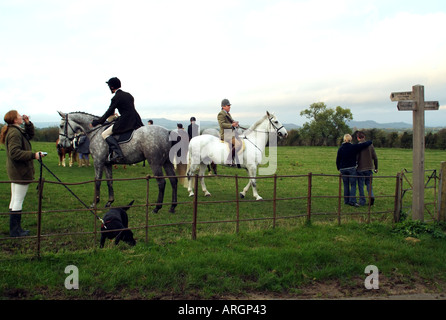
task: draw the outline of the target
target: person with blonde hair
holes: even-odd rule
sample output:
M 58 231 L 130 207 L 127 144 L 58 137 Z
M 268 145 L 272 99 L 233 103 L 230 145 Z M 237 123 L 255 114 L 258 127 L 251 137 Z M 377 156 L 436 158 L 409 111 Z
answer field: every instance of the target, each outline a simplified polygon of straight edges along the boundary
M 345 134 L 343 138 L 343 142 L 337 153 L 336 162 L 337 170 L 341 172 L 344 188 L 344 204 L 346 204 L 357 207 L 359 206 L 356 200 L 356 194 L 357 170 L 356 172 L 357 164 L 357 154 L 362 150 L 366 148 L 372 144 L 372 141 L 367 141 L 363 143 L 359 144 L 351 144 L 352 136 L 349 134 Z
M 5 144 L 7 157 L 6 166 L 8 176 L 11 181 L 11 200 L 9 205 L 10 219 L 10 237 L 19 237 L 29 235 L 29 231 L 21 228 L 21 215 L 23 203 L 28 190 L 29 184 L 34 178 L 34 169 L 33 160 L 39 159 L 47 154 L 45 153 L 32 151 L 30 140 L 34 135 L 34 126 L 27 115 L 22 116 L 15 110 L 11 110 L 5 114 L 4 118 L 5 124 L 2 128 L 0 134 L 0 143 Z

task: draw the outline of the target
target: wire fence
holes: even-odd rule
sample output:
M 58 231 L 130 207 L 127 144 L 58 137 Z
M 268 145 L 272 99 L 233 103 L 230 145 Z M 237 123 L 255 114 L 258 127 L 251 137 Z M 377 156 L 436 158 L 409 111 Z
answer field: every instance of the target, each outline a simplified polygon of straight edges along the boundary
M 387 194 L 380 192 L 375 195 L 376 201 L 384 204 L 379 206 L 372 206 L 371 197 L 365 189 L 367 204 L 359 208 L 344 205 L 343 180 L 341 175 L 314 174 L 310 173 L 303 175 L 277 175 L 256 177 L 256 181 L 265 179 L 269 181 L 268 197 L 262 200 L 240 199 L 239 185 L 251 177 L 223 175 L 203 176 L 204 179 L 228 179 L 233 181 L 235 187 L 233 195 L 220 200 L 205 198 L 199 194 L 198 188 L 200 176 L 196 175 L 193 180 L 195 195 L 186 201 L 164 202 L 163 207 L 175 204 L 179 207 L 184 206 L 191 207 L 192 214 L 179 220 L 155 219 L 161 214 L 153 215 L 151 209 L 159 203 L 149 201 L 149 196 L 153 191 L 150 186 L 153 181 L 160 177 L 148 176 L 139 178 L 113 179 L 113 182 L 124 181 L 138 181 L 145 184 L 145 203 L 141 205 L 133 205 L 144 212 L 144 218 L 132 224 L 130 229 L 134 231 L 139 230 L 143 232 L 145 241 L 149 241 L 149 230 L 155 228 L 162 228 L 170 226 L 186 226 L 189 230 L 191 239 L 197 239 L 197 227 L 201 225 L 220 224 L 235 224 L 235 232 L 239 233 L 241 222 L 251 222 L 268 221 L 270 226 L 275 229 L 279 221 L 289 219 L 302 219 L 307 222 L 328 217 L 340 224 L 343 218 L 359 215 L 363 221 L 369 223 L 374 216 L 385 216 L 394 223 L 399 221 L 405 195 L 411 187 L 407 171 L 399 173 L 394 176 L 373 176 L 373 185 L 379 185 L 381 181 L 394 186 L 394 192 Z M 21 212 L 25 215 L 33 215 L 37 218 L 36 227 L 36 234 L 25 237 L 0 237 L 0 241 L 17 241 L 26 240 L 35 242 L 35 253 L 40 258 L 42 240 L 57 237 L 93 235 L 95 244 L 99 235 L 104 232 L 111 232 L 112 230 L 101 231 L 99 212 L 105 211 L 94 204 L 93 207 L 75 208 L 65 208 L 58 210 L 44 210 L 45 190 L 51 185 L 69 188 L 94 184 L 100 180 L 94 180 L 76 183 L 68 183 L 48 181 L 43 178 L 31 183 L 37 185 L 38 195 L 37 211 Z M 67 227 L 68 232 L 48 233 L 43 231 L 44 222 L 42 218 L 56 213 L 66 216 L 71 213 L 90 212 L 94 218 L 89 230 L 82 226 L 79 231 L 70 231 Z M 214 204 L 219 204 L 231 213 L 230 218 L 220 216 L 214 219 L 202 213 L 211 211 Z M 433 201 L 426 204 L 436 206 L 436 187 L 438 178 L 435 170 L 425 187 L 434 189 Z M 278 183 L 290 178 L 295 186 L 299 186 L 299 193 L 279 188 Z M 258 215 L 246 214 L 247 210 L 242 210 L 240 206 L 244 206 L 254 202 L 258 209 L 261 205 L 263 213 Z M 9 215 L 9 212 L 0 212 L 0 217 Z M 11 183 L 11 181 L 0 181 L 0 183 Z M 333 192 L 333 186 L 337 186 L 335 194 Z M 165 215 L 172 218 L 176 215 Z M 176 176 L 181 179 L 186 176 Z M 410 187 L 405 187 L 406 182 Z

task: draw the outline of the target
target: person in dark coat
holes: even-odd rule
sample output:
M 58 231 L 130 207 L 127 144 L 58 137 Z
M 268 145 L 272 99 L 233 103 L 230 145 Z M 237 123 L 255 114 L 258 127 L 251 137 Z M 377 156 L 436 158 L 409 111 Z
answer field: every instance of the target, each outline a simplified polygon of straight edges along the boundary
M 352 139 L 351 134 L 344 134 L 344 141 L 340 148 L 338 149 L 336 161 L 336 165 L 342 176 L 344 187 L 344 203 L 353 206 L 357 207 L 359 206 L 356 200 L 356 192 L 357 170 L 356 172 L 357 164 L 357 153 L 371 145 L 373 141 L 367 141 L 363 143 L 354 145 L 351 143 Z
M 9 205 L 10 219 L 10 236 L 14 237 L 29 236 L 29 230 L 23 230 L 21 226 L 21 215 L 23 202 L 28 190 L 29 184 L 34 178 L 34 167 L 33 160 L 43 158 L 47 153 L 37 152 L 33 152 L 30 141 L 34 135 L 34 126 L 27 115 L 22 116 L 15 110 L 10 110 L 4 117 L 5 124 L 2 128 L 0 134 L 0 143 L 5 144 L 7 157 L 6 166 L 8 176 L 11 181 L 11 200 Z M 23 129 L 21 126 L 25 123 Z
M 190 119 L 190 123 L 188 127 L 188 131 L 189 141 L 194 137 L 199 135 L 199 127 L 196 123 L 196 119 L 195 117 L 191 117 Z
M 88 137 L 84 132 L 80 132 L 80 133 L 75 135 L 75 139 L 73 141 L 74 148 L 76 151 L 78 155 L 79 159 L 79 167 L 84 166 L 90 166 L 89 157 L 90 152 L 89 148 L 90 144 L 90 141 Z
M 118 134 L 137 129 L 143 125 L 141 118 L 134 106 L 134 99 L 131 94 L 121 90 L 121 81 L 115 77 L 110 79 L 106 82 L 114 95 L 111 101 L 111 103 L 107 111 L 98 120 L 93 120 L 91 124 L 93 127 L 103 123 L 111 116 L 115 114 L 115 110 L 118 109 L 120 116 L 113 124 L 102 133 L 102 136 L 109 146 L 113 154 L 109 156 L 109 162 L 120 162 L 124 161 L 124 156 L 120 147 L 117 141 L 113 136 L 113 134 Z

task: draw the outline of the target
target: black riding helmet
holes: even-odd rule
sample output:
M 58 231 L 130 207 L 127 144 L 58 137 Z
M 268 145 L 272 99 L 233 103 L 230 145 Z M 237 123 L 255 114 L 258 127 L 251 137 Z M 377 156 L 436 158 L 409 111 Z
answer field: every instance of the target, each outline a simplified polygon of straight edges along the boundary
M 119 89 L 121 87 L 121 83 L 119 79 L 116 77 L 112 77 L 114 78 L 111 78 L 106 82 L 108 85 L 111 91 L 115 89 Z

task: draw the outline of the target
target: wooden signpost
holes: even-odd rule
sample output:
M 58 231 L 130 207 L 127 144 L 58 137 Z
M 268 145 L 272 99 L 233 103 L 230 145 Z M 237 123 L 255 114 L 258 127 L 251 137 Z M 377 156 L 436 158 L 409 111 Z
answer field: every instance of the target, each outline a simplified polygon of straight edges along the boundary
M 424 86 L 416 85 L 412 87 L 412 92 L 399 92 L 391 93 L 390 97 L 391 101 L 398 101 L 398 110 L 403 111 L 413 111 L 413 188 L 412 211 L 412 219 L 417 220 L 424 221 L 424 169 L 425 137 L 425 123 L 424 110 L 439 110 L 439 101 L 424 101 Z

